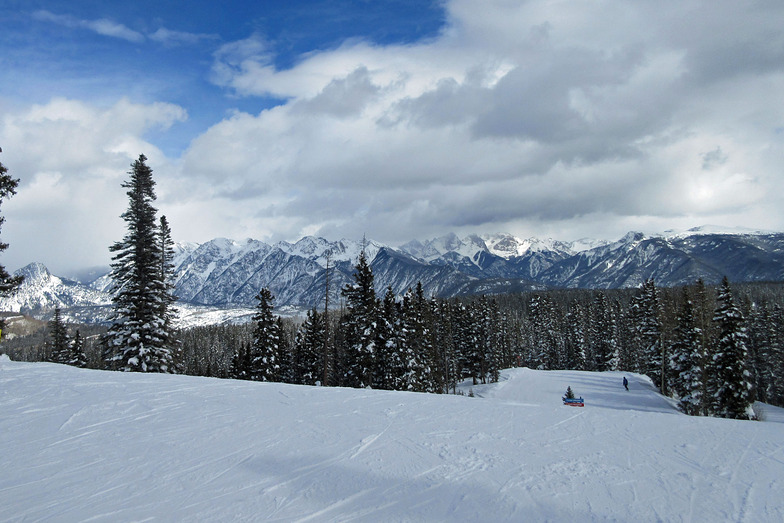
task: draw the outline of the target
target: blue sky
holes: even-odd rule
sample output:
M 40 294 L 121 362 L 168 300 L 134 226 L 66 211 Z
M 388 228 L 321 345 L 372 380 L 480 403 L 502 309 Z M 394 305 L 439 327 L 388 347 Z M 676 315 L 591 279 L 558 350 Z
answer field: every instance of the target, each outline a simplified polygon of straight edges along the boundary
M 0 21 L 0 159 L 20 181 L 19 194 L 3 204 L 3 240 L 12 244 L 0 262 L 12 269 L 36 260 L 61 273 L 109 262 L 108 246 L 124 234 L 120 216 L 127 203 L 121 186 L 129 165 L 141 152 L 147 155 L 158 184 L 158 209 L 169 218 L 176 241 L 202 242 L 217 237 L 295 240 L 310 233 L 331 239 L 367 237 L 393 244 L 447 234 L 508 232 L 520 236 L 617 239 L 630 229 L 652 232 L 710 224 L 784 230 L 781 163 L 784 153 L 784 4 L 731 0 L 562 2 L 500 0 L 384 1 L 321 1 L 289 2 L 125 2 L 5 1 Z
M 338 0 L 313 1 L 262 1 L 192 2 L 185 10 L 180 2 L 51 2 L 11 2 L 2 37 L 4 79 L 0 80 L 1 91 L 13 101 L 45 103 L 53 96 L 81 99 L 86 97 L 109 104 L 124 95 L 141 102 L 166 101 L 188 109 L 188 120 L 151 137 L 168 154 L 179 155 L 197 133 L 236 110 L 255 113 L 286 101 L 278 98 L 261 96 L 249 97 L 237 96 L 211 81 L 212 55 L 224 44 L 254 36 L 263 41 L 267 57 L 277 69 L 290 69 L 308 54 L 337 48 L 349 39 L 359 39 L 379 45 L 411 43 L 436 36 L 444 23 L 444 11 L 437 1 L 398 0 L 385 2 Z

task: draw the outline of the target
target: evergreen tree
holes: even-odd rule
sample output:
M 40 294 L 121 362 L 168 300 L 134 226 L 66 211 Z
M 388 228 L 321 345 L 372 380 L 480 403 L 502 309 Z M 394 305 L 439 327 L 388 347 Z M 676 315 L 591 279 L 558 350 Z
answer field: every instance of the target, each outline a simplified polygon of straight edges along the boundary
M 597 371 L 619 370 L 620 362 L 619 350 L 614 318 L 612 309 L 606 295 L 602 292 L 598 292 L 595 296 L 593 303 L 593 314 L 590 333 L 591 337 L 591 354 L 593 362 L 592 368 Z
M 715 391 L 710 391 L 711 384 L 716 381 L 711 378 L 714 374 L 713 357 L 713 344 L 709 342 L 713 337 L 713 327 L 712 318 L 715 305 L 709 295 L 705 284 L 702 279 L 698 279 L 693 289 L 695 321 L 697 327 L 700 331 L 700 339 L 699 343 L 704 356 L 703 365 L 703 384 L 701 393 L 702 403 L 702 415 L 706 415 L 712 412 L 713 399 L 715 395 Z
M 113 311 L 110 319 L 112 324 L 104 337 L 104 358 L 108 367 L 125 371 L 158 372 L 175 372 L 166 318 L 164 312 L 167 299 L 167 287 L 161 276 L 162 256 L 156 220 L 156 210 L 151 203 L 156 199 L 152 171 L 146 164 L 146 157 L 142 154 L 132 165 L 129 181 L 123 184 L 129 198 L 129 208 L 122 216 L 127 225 L 127 235 L 109 248 L 114 253 L 111 276 L 113 283 Z
M 432 360 L 433 368 L 433 376 L 437 393 L 449 393 L 450 389 L 455 389 L 459 377 L 458 373 L 454 343 L 453 307 L 447 302 L 433 298 L 430 302 L 431 316 L 434 320 L 431 332 L 431 343 L 434 352 Z
M 500 316 L 496 300 L 491 300 L 483 295 L 479 301 L 481 312 L 481 332 L 480 339 L 482 343 L 483 355 L 481 373 L 483 383 L 492 382 L 497 382 L 500 376 L 500 365 L 499 348 L 501 344 L 500 331 L 498 320 Z M 559 332 L 558 341 L 557 359 L 559 362 L 564 359 L 562 337 Z
M 713 317 L 719 332 L 712 359 L 715 374 L 711 377 L 716 381 L 711 390 L 715 390 L 714 404 L 714 414 L 720 417 L 739 419 L 754 419 L 752 406 L 755 399 L 752 376 L 749 367 L 746 330 L 743 315 L 734 302 L 729 280 L 724 277 L 717 299 L 717 308 Z
M 283 319 L 277 315 L 276 322 L 279 338 L 279 344 L 278 357 L 280 369 L 278 380 L 285 383 L 295 383 L 294 378 L 294 341 L 296 337 L 296 332 L 292 323 L 288 322 L 284 323 Z
M 182 357 L 181 342 L 178 338 L 177 330 L 174 326 L 174 320 L 177 314 L 177 310 L 174 305 L 178 298 L 174 293 L 175 288 L 174 277 L 174 258 L 175 254 L 173 241 L 171 235 L 171 229 L 166 216 L 161 216 L 158 231 L 158 237 L 160 253 L 160 270 L 159 277 L 162 284 L 160 315 L 164 322 L 164 331 L 167 345 L 172 352 L 175 365 L 180 371 L 182 366 Z
M 77 330 L 73 339 L 70 345 L 70 354 L 69 359 L 66 364 L 82 368 L 87 367 L 87 361 L 84 349 L 84 341 L 81 337 L 79 329 Z
M 376 332 L 376 349 L 374 388 L 389 390 L 397 390 L 402 388 L 403 378 L 405 374 L 405 366 L 401 356 L 400 347 L 401 343 L 399 335 L 400 327 L 400 313 L 396 298 L 391 286 L 389 286 L 380 307 Z
M 252 367 L 251 362 L 251 352 L 249 344 L 243 342 L 234 353 L 231 362 L 229 372 L 229 377 L 235 379 L 250 380 Z
M 258 381 L 280 381 L 282 374 L 280 347 L 280 328 L 273 314 L 273 303 L 274 297 L 267 288 L 262 288 L 256 297 L 258 301 L 255 314 L 252 319 L 254 323 L 253 343 L 251 351 L 251 379 Z
M 19 180 L 11 177 L 8 173 L 8 169 L 0 162 L 0 206 L 5 199 L 15 195 Z M 21 284 L 23 277 L 19 276 L 11 276 L 7 271 L 3 265 L 0 265 L 0 297 L 7 296 Z M 9 247 L 7 243 L 0 242 L 0 254 Z M 0 215 L 0 228 L 6 219 Z
M 354 284 L 347 284 L 341 291 L 346 300 L 346 313 L 341 321 L 344 340 L 344 354 L 342 382 L 344 386 L 364 388 L 372 386 L 375 372 L 375 366 L 377 311 L 377 299 L 375 294 L 373 274 L 365 253 L 364 248 L 355 267 Z
M 578 300 L 573 300 L 565 317 L 565 325 L 567 330 L 565 344 L 565 368 L 571 370 L 585 370 L 586 366 L 586 337 L 585 320 L 586 314 L 582 305 Z
M 456 302 L 451 309 L 452 323 L 452 344 L 455 355 L 455 367 L 454 372 L 456 381 L 472 376 L 476 379 L 472 372 L 472 360 L 474 340 L 474 329 L 470 311 L 466 304 L 461 302 Z
M 573 391 L 570 386 L 568 386 L 565 394 L 562 398 L 563 400 L 570 399 L 575 399 L 575 395 Z
M 670 369 L 672 373 L 671 391 L 678 396 L 681 408 L 686 414 L 697 415 L 703 413 L 704 368 L 705 356 L 701 341 L 701 332 L 696 321 L 693 303 L 685 286 L 683 292 L 683 303 L 674 335 L 674 340 L 670 349 Z
M 481 381 L 483 359 L 483 350 L 481 342 L 480 321 L 479 307 L 476 302 L 472 302 L 465 307 L 461 325 L 463 332 L 461 336 L 461 342 L 463 345 L 461 351 L 463 378 L 471 377 L 473 385 L 478 385 Z
M 547 370 L 559 368 L 565 359 L 565 351 L 563 347 L 563 337 L 560 331 L 559 322 L 553 301 L 548 294 L 536 294 L 531 300 L 529 307 L 530 328 L 531 332 L 529 342 L 534 359 L 532 363 L 535 368 L 542 370 Z
M 648 279 L 642 285 L 640 294 L 634 299 L 631 308 L 637 343 L 638 370 L 642 373 L 648 375 L 656 386 L 664 393 L 666 393 L 666 385 L 664 381 L 663 363 L 661 309 L 657 291 L 653 279 Z
M 71 357 L 66 325 L 62 319 L 61 310 L 58 306 L 54 311 L 53 318 L 49 321 L 50 341 L 51 352 L 50 357 L 52 362 L 64 364 L 69 364 Z
M 417 291 L 409 289 L 403 299 L 402 313 L 401 356 L 405 364 L 406 372 L 404 379 L 404 390 L 419 392 L 427 392 L 432 390 L 431 371 L 429 357 L 431 350 L 428 330 L 425 317 L 425 311 L 428 306 L 422 290 L 421 284 L 417 284 Z
M 773 309 L 771 321 L 771 326 L 772 332 L 768 366 L 769 370 L 767 375 L 769 379 L 767 393 L 768 402 L 774 405 L 780 406 L 784 406 L 784 311 L 780 305 L 776 304 Z
M 305 320 L 300 327 L 295 344 L 294 359 L 294 376 L 295 382 L 307 385 L 315 385 L 323 379 L 323 356 L 324 338 L 326 332 L 324 316 L 314 308 L 307 312 Z

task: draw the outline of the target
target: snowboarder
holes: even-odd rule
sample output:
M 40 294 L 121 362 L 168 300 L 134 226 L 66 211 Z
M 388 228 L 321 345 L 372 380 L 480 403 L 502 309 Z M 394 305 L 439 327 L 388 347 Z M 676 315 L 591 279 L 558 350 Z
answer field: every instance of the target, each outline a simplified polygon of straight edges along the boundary
M 627 391 L 629 390 L 628 385 L 628 381 L 626 377 L 624 377 L 623 380 L 623 384 L 625 388 Z

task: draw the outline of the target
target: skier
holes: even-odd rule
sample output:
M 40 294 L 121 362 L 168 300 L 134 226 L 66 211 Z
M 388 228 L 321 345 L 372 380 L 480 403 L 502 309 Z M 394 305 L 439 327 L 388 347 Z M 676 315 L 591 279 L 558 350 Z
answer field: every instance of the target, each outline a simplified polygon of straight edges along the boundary
M 624 377 L 623 380 L 623 384 L 625 388 L 627 391 L 629 390 L 628 385 L 628 381 L 626 377 Z

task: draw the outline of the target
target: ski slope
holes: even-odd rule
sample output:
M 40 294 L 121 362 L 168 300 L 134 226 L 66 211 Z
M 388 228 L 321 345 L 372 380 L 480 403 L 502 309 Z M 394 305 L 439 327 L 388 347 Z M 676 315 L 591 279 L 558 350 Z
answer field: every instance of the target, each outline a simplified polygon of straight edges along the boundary
M 447 521 L 715 521 L 784 522 L 784 417 L 781 409 L 766 407 L 764 423 L 688 417 L 679 413 L 670 401 L 655 393 L 646 377 L 629 374 L 630 392 L 621 387 L 622 374 L 518 369 L 506 370 L 498 384 L 468 387 L 476 397 L 297 386 L 178 376 L 118 373 L 84 370 L 48 363 L 18 363 L 0 355 L 0 521 Z M 568 385 L 587 401 L 584 408 L 563 406 L 560 399 Z

